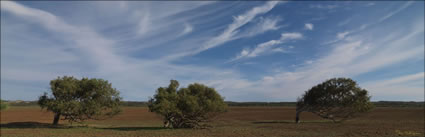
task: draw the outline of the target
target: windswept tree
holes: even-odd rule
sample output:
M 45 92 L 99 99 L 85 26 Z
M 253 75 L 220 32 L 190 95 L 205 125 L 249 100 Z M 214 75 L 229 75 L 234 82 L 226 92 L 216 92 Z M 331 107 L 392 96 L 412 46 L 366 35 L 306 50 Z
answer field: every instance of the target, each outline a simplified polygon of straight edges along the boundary
M 120 106 L 121 97 L 119 97 L 119 93 L 108 81 L 101 79 L 93 79 L 83 78 L 80 80 L 73 77 L 65 76 L 50 81 L 50 87 L 52 94 L 50 96 L 46 93 L 39 97 L 38 103 L 42 109 L 46 109 L 54 113 L 53 125 L 57 125 L 59 120 L 62 115 L 64 120 L 68 120 L 70 122 L 81 122 L 88 119 L 100 120 L 109 117 L 111 117 L 117 114 L 121 111 Z
M 203 128 L 207 126 L 206 122 L 208 122 L 212 118 L 223 112 L 225 112 L 227 108 L 227 104 L 225 104 L 224 99 L 214 89 L 198 83 L 191 84 L 186 88 L 182 88 L 178 89 L 179 85 L 178 81 L 174 80 L 173 79 L 168 87 L 162 87 L 158 88 L 154 97 L 149 100 L 148 106 L 150 111 L 158 114 L 162 116 L 164 120 L 164 127 L 177 128 Z
M 351 79 L 347 78 L 334 78 L 324 82 L 313 87 L 305 93 L 302 97 L 298 99 L 297 103 L 296 114 L 296 122 L 299 123 L 299 117 L 300 113 L 304 111 L 313 113 L 323 118 L 333 120 L 334 122 L 341 121 L 354 117 L 358 113 L 362 112 L 366 112 L 370 110 L 374 107 L 370 100 L 370 96 L 368 96 L 368 91 L 359 87 L 356 82 Z

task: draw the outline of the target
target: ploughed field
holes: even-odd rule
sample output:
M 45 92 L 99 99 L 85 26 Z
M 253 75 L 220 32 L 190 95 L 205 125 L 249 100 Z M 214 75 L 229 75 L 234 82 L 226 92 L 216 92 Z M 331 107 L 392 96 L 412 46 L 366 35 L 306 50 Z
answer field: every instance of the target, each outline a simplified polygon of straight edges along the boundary
M 53 114 L 48 112 L 42 111 L 36 106 L 31 107 L 12 107 L 5 111 L 1 111 L 1 136 L 20 136 L 24 137 L 35 136 L 45 137 L 46 136 L 67 136 L 71 137 L 82 136 L 126 136 L 159 136 L 163 137 L 168 136 L 194 136 L 192 137 L 207 136 L 234 137 L 241 136 L 262 136 L 266 137 L 281 136 L 301 136 L 305 137 L 334 136 L 395 136 L 424 136 L 424 108 L 376 108 L 372 111 L 357 118 L 346 121 L 343 123 L 335 123 L 305 112 L 301 114 L 301 124 L 294 124 L 295 111 L 295 107 L 230 107 L 228 111 L 212 120 L 211 125 L 214 127 L 207 129 L 168 129 L 162 128 L 162 121 L 160 117 L 153 113 L 149 112 L 147 107 L 124 107 L 122 113 L 110 119 L 99 121 L 87 121 L 84 126 L 74 123 L 70 126 L 67 121 L 62 120 L 59 122 L 63 126 L 54 128 L 50 126 L 53 119 Z

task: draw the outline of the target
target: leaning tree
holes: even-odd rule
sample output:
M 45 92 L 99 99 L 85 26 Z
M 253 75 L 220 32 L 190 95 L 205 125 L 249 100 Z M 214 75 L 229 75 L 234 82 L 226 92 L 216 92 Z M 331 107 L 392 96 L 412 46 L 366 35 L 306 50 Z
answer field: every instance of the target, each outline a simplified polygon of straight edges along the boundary
M 223 98 L 214 89 L 198 83 L 191 84 L 186 88 L 182 88 L 178 89 L 179 85 L 178 81 L 172 79 L 170 85 L 167 87 L 162 87 L 158 88 L 154 97 L 149 100 L 149 110 L 158 114 L 162 116 L 164 120 L 164 127 L 175 128 L 204 128 L 209 125 L 205 124 L 212 118 L 223 112 L 225 112 L 227 108 Z
M 359 87 L 356 82 L 349 78 L 334 78 L 326 81 L 311 88 L 310 90 L 306 91 L 302 97 L 298 99 L 297 103 L 296 114 L 296 123 L 300 122 L 299 121 L 299 116 L 302 111 L 311 112 L 323 118 L 332 120 L 334 122 L 340 122 L 347 119 L 355 116 L 355 114 L 362 112 L 366 112 L 370 110 L 374 107 L 370 100 L 370 96 L 368 96 L 368 91 Z
M 105 80 L 92 78 L 92 79 L 85 78 L 79 79 L 73 77 L 65 76 L 50 81 L 50 88 L 52 93 L 53 94 L 49 96 L 46 92 L 41 96 L 39 98 L 38 103 L 42 109 L 46 109 L 54 113 L 53 125 L 57 125 L 59 120 L 61 116 L 63 116 L 63 120 L 67 120 L 72 123 L 73 122 L 82 122 L 88 119 L 100 120 L 109 117 L 111 117 L 117 114 L 121 111 L 120 106 L 121 97 L 119 97 L 119 91 L 112 87 L 111 83 Z

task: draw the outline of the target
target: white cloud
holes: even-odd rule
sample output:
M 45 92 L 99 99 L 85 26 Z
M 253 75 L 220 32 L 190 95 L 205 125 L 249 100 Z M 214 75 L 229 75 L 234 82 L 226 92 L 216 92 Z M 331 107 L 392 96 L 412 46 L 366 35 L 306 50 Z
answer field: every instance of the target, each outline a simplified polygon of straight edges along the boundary
M 309 30 L 313 30 L 313 24 L 309 23 L 306 23 L 305 25 L 305 29 Z
M 382 22 L 386 20 L 392 16 L 403 10 L 408 7 L 414 2 L 412 1 L 408 1 L 396 10 L 389 13 L 382 17 L 378 20 L 374 22 L 370 23 L 367 23 L 362 25 L 357 29 L 352 30 L 343 32 L 337 34 L 337 39 L 333 40 L 332 40 L 328 42 L 322 43 L 325 45 L 337 42 L 340 40 L 342 40 L 347 36 L 345 35 L 350 35 L 350 34 L 358 32 L 364 30 L 369 27 L 377 24 Z M 348 18 L 348 19 L 344 21 L 339 23 L 338 26 L 341 26 L 346 24 L 350 22 L 352 18 Z
M 242 31 L 238 37 L 248 37 L 253 36 L 264 33 L 264 32 L 276 30 L 280 28 L 282 26 L 278 26 L 278 24 L 281 19 L 278 17 L 269 17 L 265 18 L 260 18 L 260 20 L 254 27 L 250 27 L 249 29 L 244 31 L 243 33 Z
M 307 60 L 306 62 L 305 60 L 305 64 L 311 64 L 315 61 L 311 60 Z
M 372 40 L 368 39 L 368 35 L 373 35 L 366 32 L 353 36 L 353 40 L 337 43 L 333 46 L 334 48 L 328 53 L 318 59 L 306 61 L 306 65 L 302 67 L 298 68 L 294 71 L 285 71 L 268 77 L 272 77 L 276 80 L 267 82 L 255 82 L 258 83 L 262 83 L 262 85 L 257 87 L 273 87 L 268 94 L 277 97 L 279 96 L 283 98 L 295 98 L 309 88 L 329 78 L 336 77 L 354 77 L 368 72 L 372 72 L 403 61 L 406 60 L 419 57 L 423 57 L 424 45 L 417 45 L 417 41 L 415 39 L 420 38 L 424 34 L 423 21 L 419 21 L 414 25 L 409 33 L 391 32 L 398 35 L 396 38 L 376 37 Z M 417 74 L 383 82 L 376 82 L 377 85 L 389 85 L 392 83 L 398 83 L 423 77 L 423 73 L 419 73 Z M 384 91 L 389 88 L 383 88 L 386 86 L 372 87 L 371 91 L 372 99 L 381 99 L 373 97 L 383 95 L 377 91 Z M 418 95 L 419 93 L 423 93 L 423 83 L 422 87 L 412 88 L 412 87 L 405 91 L 405 94 Z M 394 90 L 394 95 L 400 94 L 402 92 Z M 422 96 L 414 100 L 423 100 L 423 96 Z M 402 87 L 408 87 L 406 86 L 402 86 L 396 89 L 401 91 Z M 370 85 L 374 85 L 375 81 L 374 84 L 370 84 L 364 87 L 370 88 Z M 282 89 L 292 92 L 281 92 Z
M 413 2 L 414 1 L 409 1 L 407 2 L 400 7 L 398 9 L 391 12 L 384 16 L 379 19 L 379 22 L 381 22 L 389 18 L 399 12 L 411 5 Z
M 316 59 L 305 61 L 303 65 L 290 71 L 284 68 L 256 80 L 248 80 L 236 70 L 193 65 L 178 65 L 162 60 L 133 58 L 125 52 L 119 49 L 125 44 L 116 47 L 117 41 L 109 36 L 105 36 L 98 33 L 94 29 L 81 25 L 74 25 L 48 12 L 26 7 L 10 1 L 2 1 L 1 10 L 15 15 L 25 21 L 15 24 L 2 19 L 2 34 L 9 35 L 8 39 L 2 39 L 2 87 L 2 97 L 18 90 L 9 90 L 12 86 L 23 92 L 27 86 L 38 93 L 30 94 L 35 97 L 41 93 L 43 88 L 48 86 L 48 80 L 56 76 L 67 75 L 95 77 L 108 79 L 119 89 L 126 100 L 145 100 L 154 93 L 155 88 L 168 85 L 168 79 L 176 79 L 180 81 L 182 86 L 197 81 L 216 88 L 221 94 L 226 96 L 228 100 L 239 101 L 251 101 L 244 96 L 250 96 L 255 101 L 263 101 L 264 98 L 271 101 L 292 101 L 304 91 L 327 78 L 340 76 L 353 77 L 378 70 L 397 63 L 414 58 L 423 58 L 424 45 L 418 45 L 417 41 L 423 41 L 423 29 L 423 20 L 412 27 L 411 32 L 407 34 L 403 31 L 391 30 L 393 37 L 387 38 L 366 32 L 350 33 L 342 32 L 340 37 L 346 39 L 349 35 L 353 39 L 338 42 L 331 46 L 329 52 L 324 53 Z M 360 86 L 369 90 L 374 99 L 376 95 L 384 95 L 387 90 L 394 96 L 401 95 L 399 91 L 404 88 L 403 95 L 418 96 L 418 100 L 423 100 L 423 87 L 413 87 L 408 85 L 411 81 L 415 82 L 420 81 L 419 73 L 384 81 L 368 81 Z M 251 49 L 245 49 L 240 52 L 241 58 L 247 58 L 273 52 L 285 52 L 286 48 L 275 46 L 289 41 L 303 38 L 302 34 L 292 33 L 282 34 L 280 39 L 268 41 L 257 45 Z M 216 40 L 210 48 L 220 45 L 220 40 L 227 42 L 241 37 L 240 29 L 245 23 L 252 11 L 256 11 L 255 16 L 269 12 L 273 7 L 262 5 L 247 12 L 241 17 L 235 17 L 233 23 L 238 25 L 230 25 L 221 33 L 215 36 Z M 165 22 L 154 16 L 148 16 L 151 22 L 148 31 L 142 35 L 152 39 L 157 33 L 172 32 L 173 37 L 166 38 L 165 42 L 184 32 L 181 28 L 170 31 L 162 30 L 175 24 L 183 24 L 188 19 L 173 20 L 164 25 L 158 22 Z M 36 28 L 38 24 L 56 36 L 61 35 L 60 39 L 56 39 L 45 42 L 41 36 L 36 36 L 24 28 Z M 263 26 L 261 30 L 271 30 L 279 28 L 274 18 L 265 18 L 259 22 L 271 24 L 271 27 Z M 47 86 L 33 88 L 32 84 L 17 84 L 12 81 L 27 81 L 31 83 L 37 81 Z M 135 21 L 135 25 L 139 28 L 139 21 L 143 22 L 143 17 L 141 13 Z M 176 13 L 161 13 L 162 18 Z M 26 21 L 30 23 L 25 27 L 17 26 Z M 17 37 L 15 41 L 10 40 L 12 34 Z M 54 41 L 65 41 L 67 44 L 57 43 Z M 389 86 L 371 86 L 376 85 L 391 85 Z M 251 61 L 244 64 L 253 64 Z M 130 8 L 132 4 L 126 4 Z M 137 33 L 140 29 L 134 29 Z M 255 20 L 251 18 L 248 22 Z M 156 13 L 150 10 L 149 13 Z M 197 30 L 192 29 L 191 33 Z
M 293 33 L 282 33 L 280 39 L 276 40 L 271 40 L 260 44 L 256 46 L 253 50 L 243 49 L 239 55 L 229 61 L 230 62 L 245 58 L 249 58 L 256 57 L 265 53 L 267 53 L 271 51 L 274 52 L 282 52 L 286 51 L 282 48 L 273 48 L 274 44 L 275 45 L 281 44 L 290 40 L 294 40 L 303 38 L 303 35 L 300 33 L 295 32 Z
M 191 77 L 181 81 L 182 85 L 195 81 L 206 81 L 210 79 L 231 79 L 238 78 L 238 72 L 234 72 L 230 70 L 219 69 L 186 65 L 175 65 L 159 60 L 147 60 L 133 58 L 124 53 L 119 55 L 116 51 L 116 41 L 106 38 L 89 28 L 82 26 L 71 25 L 60 18 L 50 13 L 36 9 L 27 7 L 11 1 L 2 1 L 1 10 L 13 14 L 31 24 L 31 27 L 39 27 L 47 29 L 49 34 L 58 35 L 62 35 L 58 41 L 64 41 L 68 43 L 58 47 L 58 43 L 45 44 L 39 41 L 45 41 L 42 37 L 38 38 L 38 33 L 31 35 L 31 31 L 23 29 L 28 27 L 15 27 L 13 23 L 7 23 L 7 21 L 2 21 L 2 25 L 9 29 L 2 29 L 2 33 L 9 31 L 7 40 L 2 40 L 2 76 L 1 74 L 2 84 L 10 85 L 15 81 L 36 81 L 42 85 L 48 85 L 48 80 L 54 79 L 56 76 L 71 75 L 78 77 L 93 77 L 106 79 L 113 83 L 113 86 L 122 92 L 123 97 L 127 99 L 139 99 L 146 100 L 148 96 L 153 94 L 154 87 L 165 86 L 169 79 L 175 79 L 191 75 Z M 17 86 L 2 86 L 2 94 L 8 95 L 15 94 L 10 88 L 16 89 Z M 32 96 L 37 96 L 44 91 L 32 88 Z M 28 54 L 27 50 L 17 50 L 21 48 L 34 51 Z M 241 83 L 240 80 L 235 80 L 235 84 Z M 8 26 L 18 29 L 10 30 Z M 19 85 L 29 87 L 30 84 Z M 50 50 L 41 50 L 43 49 L 52 49 Z M 51 40 L 47 42 L 55 42 Z
M 423 80 L 425 77 L 425 73 L 423 72 L 418 72 L 420 73 L 412 74 L 408 75 L 400 76 L 399 77 L 386 80 L 380 80 L 367 83 L 364 85 L 373 86 L 378 86 L 382 87 L 394 85 L 401 84 L 405 84 L 412 81 L 417 80 Z
M 204 6 L 209 6 L 216 2 L 212 1 L 198 1 L 176 2 L 157 2 L 153 1 L 131 2 L 120 1 L 120 3 L 114 2 L 92 2 L 94 8 L 98 8 L 94 11 L 100 11 L 104 14 L 100 18 L 118 18 L 121 20 L 110 20 L 101 23 L 97 20 L 86 21 L 84 24 L 97 24 L 90 27 L 94 28 L 101 26 L 98 30 L 111 29 L 115 32 L 121 33 L 112 38 L 119 42 L 126 43 L 124 44 L 119 43 L 121 48 L 116 49 L 120 52 L 135 54 L 139 53 L 144 50 L 155 47 L 161 47 L 168 42 L 181 39 L 181 37 L 185 28 L 177 27 L 175 26 L 181 26 L 187 24 L 193 27 L 193 19 L 207 15 L 216 10 L 220 10 L 220 8 L 212 10 L 205 10 L 197 14 L 185 15 L 181 15 L 182 12 L 194 11 Z M 72 20 L 86 20 L 87 16 L 99 16 L 97 15 L 85 15 L 85 13 L 80 13 L 75 16 L 81 17 L 83 19 L 77 18 Z M 124 9 L 116 8 L 121 2 L 126 4 L 128 8 Z M 198 39 L 205 37 L 208 32 L 197 34 Z M 143 41 L 143 44 L 127 44 L 133 41 Z M 201 24 L 205 23 L 204 20 L 200 21 L 196 20 L 196 24 Z M 118 26 L 126 30 L 117 31 L 113 28 L 118 28 Z M 193 44 L 194 40 L 187 42 Z M 186 32 L 191 29 L 186 28 Z M 105 5 L 100 7 L 97 5 Z M 179 19 L 174 17 L 179 16 Z M 226 6 L 222 7 L 226 9 Z
M 270 41 L 263 43 L 259 44 L 256 48 L 249 52 L 250 53 L 245 56 L 243 56 L 240 58 L 247 57 L 255 57 L 265 52 L 271 48 L 271 47 L 275 45 L 280 44 L 283 42 L 279 40 L 270 40 Z
M 181 35 L 185 35 L 191 33 L 193 30 L 193 26 L 187 23 L 184 23 L 184 29 L 181 34 Z
M 278 48 L 276 48 L 272 49 L 272 52 L 276 52 L 285 53 L 287 51 L 280 47 Z
M 376 4 L 374 2 L 370 2 L 366 4 L 366 7 L 374 6 Z
M 249 11 L 242 15 L 236 16 L 235 15 L 233 23 L 228 26 L 226 30 L 222 33 L 219 36 L 215 37 L 209 41 L 205 45 L 195 52 L 195 54 L 222 44 L 233 39 L 237 32 L 236 30 L 249 22 L 254 19 L 257 15 L 266 13 L 275 7 L 278 3 L 278 1 L 271 1 L 266 3 L 266 4 L 261 6 L 255 7 Z
M 325 45 L 334 43 L 344 39 L 348 35 L 364 30 L 369 27 L 375 25 L 384 21 L 394 15 L 403 10 L 409 6 L 414 2 L 410 1 L 404 4 L 396 10 L 389 13 L 382 17 L 378 20 L 374 22 L 370 23 L 367 23 L 360 26 L 359 28 L 343 32 L 337 33 L 336 39 L 332 40 L 331 40 L 327 42 L 322 43 L 322 45 Z M 348 24 L 352 19 L 353 18 L 349 18 L 345 20 L 339 23 L 338 22 L 338 26 L 342 26 Z
M 275 30 L 279 29 L 279 25 L 278 27 L 277 25 L 280 20 L 280 18 L 278 17 L 267 17 L 269 18 L 262 19 L 261 23 L 260 21 L 261 26 L 262 27 L 260 27 L 262 31 L 258 31 L 260 32 L 264 32 L 270 30 Z
M 348 18 L 342 21 L 337 24 L 339 26 L 343 26 L 349 23 L 350 23 L 353 18 L 351 17 L 352 18 Z
M 337 38 L 339 39 L 343 39 L 348 35 L 351 33 L 348 31 L 344 31 L 346 32 L 341 32 L 337 34 Z
M 423 100 L 424 90 L 423 84 L 425 76 L 425 72 L 419 72 L 415 74 L 413 74 L 405 75 L 394 78 L 383 80 L 372 81 L 365 83 L 364 82 L 364 87 L 369 91 L 375 93 L 373 94 L 378 96 L 377 99 L 382 99 L 386 97 L 387 96 L 397 96 L 398 99 L 406 101 L 411 101 L 412 97 L 416 97 L 415 100 Z M 410 99 L 405 99 L 405 98 L 410 96 Z
M 163 60 L 174 60 L 179 58 L 180 57 L 197 54 L 201 52 L 220 45 L 232 40 L 234 40 L 240 38 L 240 36 L 237 36 L 239 28 L 250 22 L 257 16 L 268 12 L 274 8 L 279 2 L 280 1 L 270 1 L 265 4 L 264 5 L 255 7 L 241 15 L 233 17 L 233 22 L 229 25 L 227 27 L 222 33 L 217 36 L 214 37 L 207 41 L 200 47 L 194 50 L 176 54 L 163 58 Z M 240 35 L 243 36 L 245 35 Z
M 282 33 L 281 35 L 281 39 L 279 40 L 289 40 L 300 39 L 304 36 L 302 34 L 297 32 L 292 32 L 294 33 Z
M 329 10 L 332 9 L 340 7 L 337 5 L 326 5 L 319 4 L 315 5 L 310 5 L 310 8 L 325 9 Z
M 138 30 L 139 35 L 144 35 L 144 34 L 149 32 L 152 27 L 151 24 L 152 26 L 150 14 L 149 12 L 144 12 L 139 22 L 138 26 L 139 32 Z
M 14 14 L 25 18 L 29 21 L 33 21 L 54 32 L 59 33 L 66 35 L 68 39 L 73 41 L 77 47 L 69 47 L 72 48 L 76 48 L 82 52 L 87 56 L 95 63 L 101 65 L 101 69 L 110 70 L 119 69 L 122 64 L 120 57 L 116 55 L 112 49 L 113 47 L 114 41 L 109 40 L 102 37 L 98 34 L 92 30 L 88 28 L 75 26 L 69 24 L 52 14 L 44 11 L 23 6 L 14 2 L 10 1 L 3 1 L 2 4 L 2 9 Z

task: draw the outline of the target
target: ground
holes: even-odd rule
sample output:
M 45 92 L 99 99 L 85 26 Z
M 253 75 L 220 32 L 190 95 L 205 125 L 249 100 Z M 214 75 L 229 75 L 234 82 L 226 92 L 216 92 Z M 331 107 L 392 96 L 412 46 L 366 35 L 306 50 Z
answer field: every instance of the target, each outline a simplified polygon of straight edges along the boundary
M 50 125 L 53 119 L 52 113 L 41 111 L 39 107 L 33 107 L 12 107 L 5 111 L 1 112 L 1 137 L 14 136 L 23 136 L 21 137 L 38 136 L 42 137 L 49 136 L 67 136 L 71 137 L 82 136 L 159 136 L 191 136 L 195 137 L 204 136 L 236 137 L 241 136 L 262 136 L 266 137 L 283 136 L 299 136 L 304 137 L 333 136 L 337 137 L 342 136 L 408 136 L 424 136 L 424 108 L 376 108 L 372 111 L 362 115 L 357 118 L 340 123 L 333 123 L 330 121 L 324 120 L 310 113 L 301 113 L 301 124 L 294 124 L 295 111 L 295 107 L 230 107 L 227 112 L 212 120 L 212 128 L 206 129 L 170 129 L 162 128 L 162 122 L 160 117 L 148 111 L 147 107 L 124 107 L 122 114 L 110 119 L 99 121 L 89 121 L 84 124 L 89 126 L 78 126 L 74 123 L 70 128 L 67 121 L 60 121 L 63 127 L 53 129 Z

